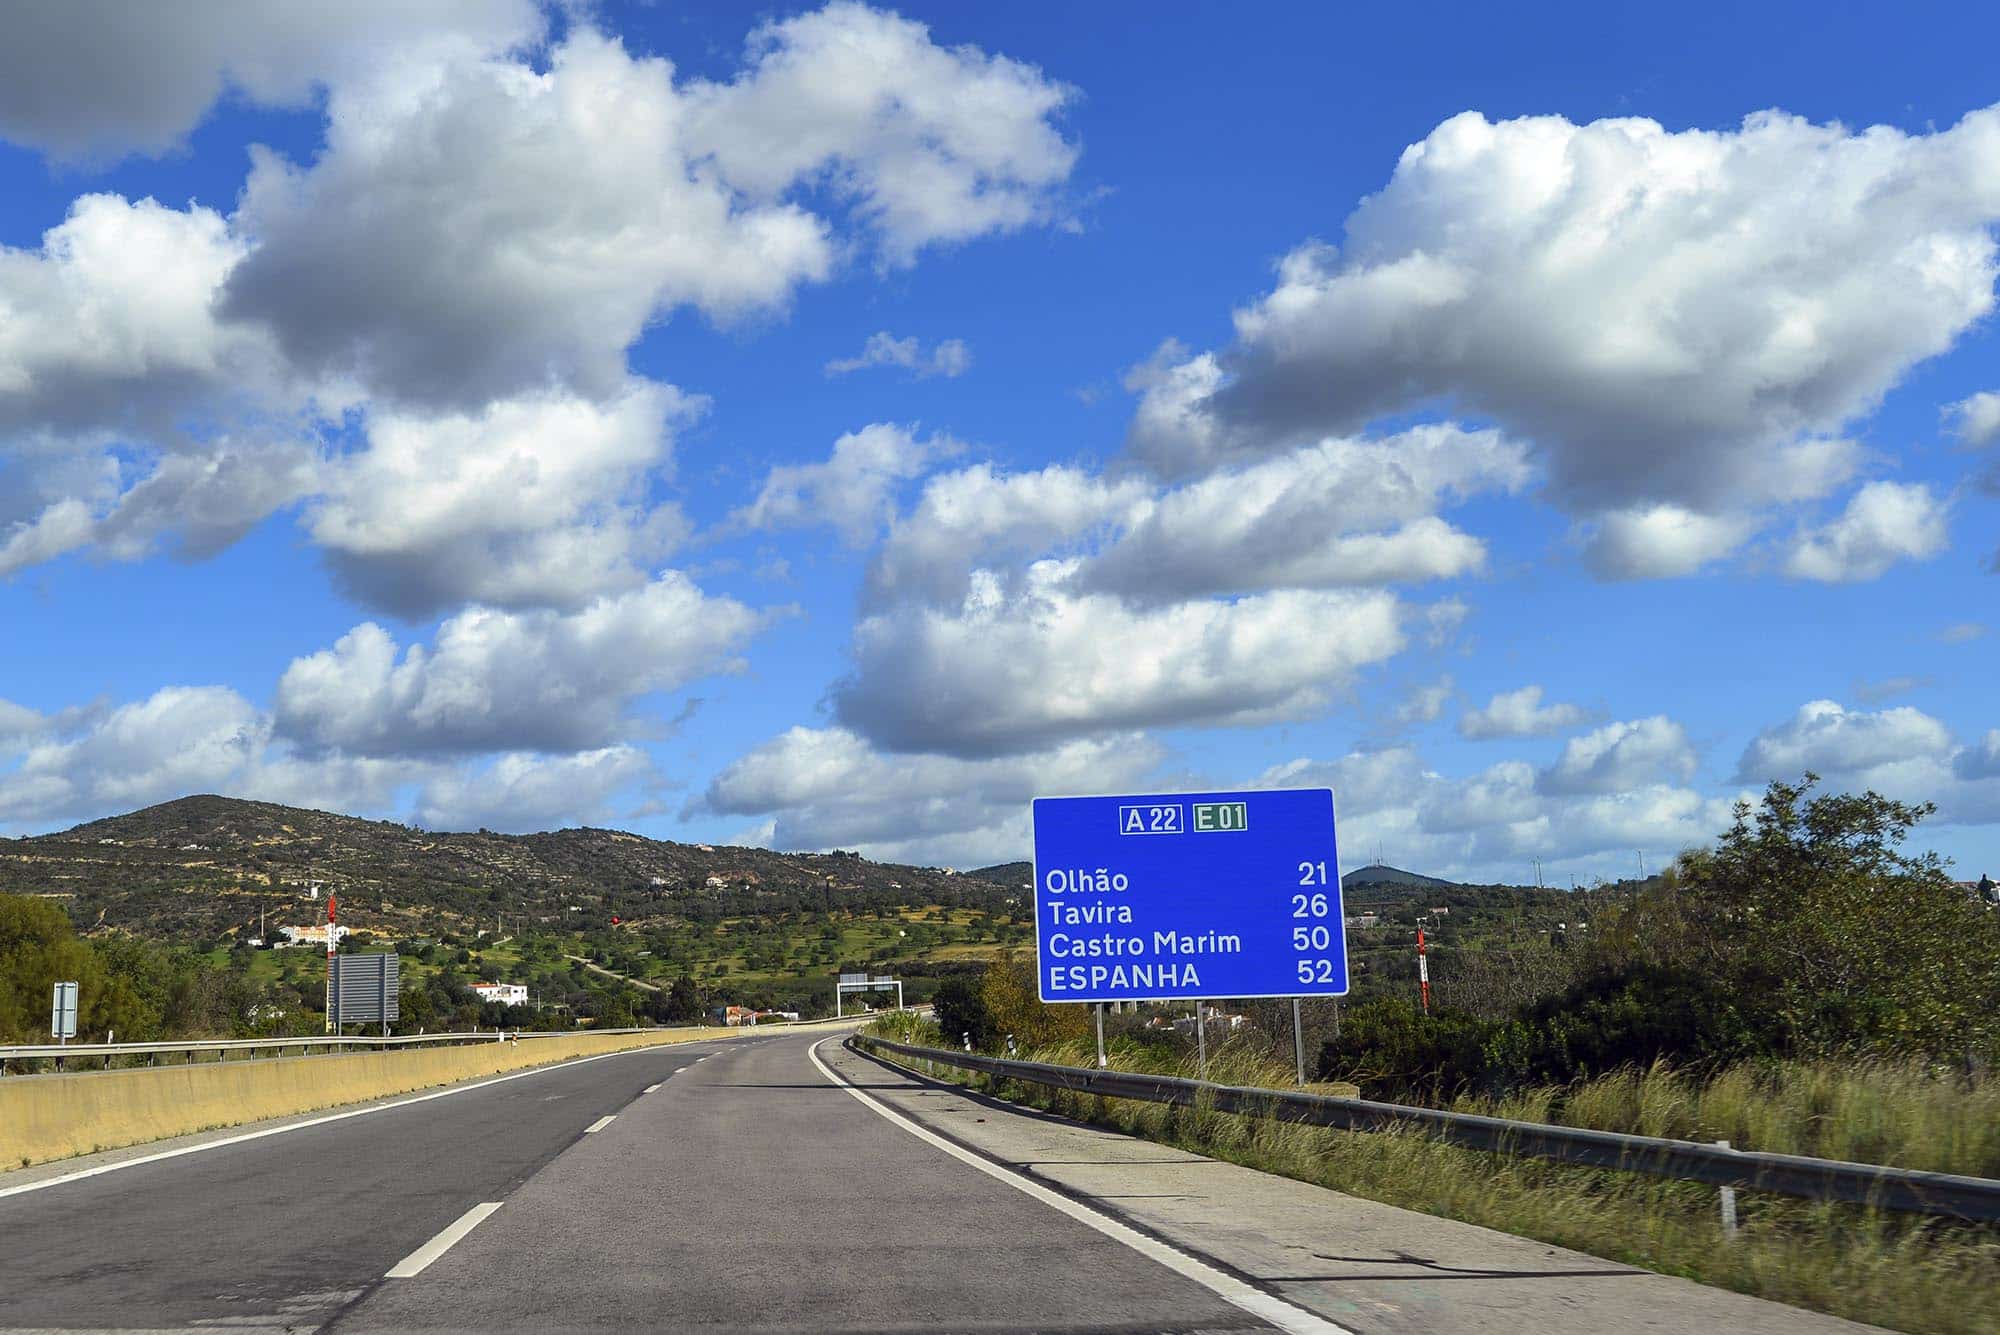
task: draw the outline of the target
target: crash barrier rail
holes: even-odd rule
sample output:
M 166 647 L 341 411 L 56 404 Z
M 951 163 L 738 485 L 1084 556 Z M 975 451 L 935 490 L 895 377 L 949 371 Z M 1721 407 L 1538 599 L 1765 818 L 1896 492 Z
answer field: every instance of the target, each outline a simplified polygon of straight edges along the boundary
M 1124 1099 L 1223 1112 L 1341 1130 L 1365 1132 L 1414 1127 L 1448 1143 L 1480 1150 L 1819 1200 L 1980 1222 L 2000 1222 L 2000 1180 L 1728 1148 L 1695 1142 L 1538 1123 L 1314 1093 L 1226 1085 L 1180 1077 L 1053 1065 L 901 1043 L 864 1034 L 847 1041 L 862 1051 L 927 1062 L 1043 1086 Z
M 184 1039 L 118 1043 L 93 1043 L 0 1045 L 0 1073 L 6 1073 L 7 1063 L 49 1062 L 51 1069 L 61 1069 L 54 1064 L 72 1059 L 150 1056 L 155 1064 L 171 1054 L 184 1054 L 187 1062 L 197 1053 L 216 1053 L 221 1061 L 238 1052 L 254 1058 L 258 1052 L 291 1052 L 303 1055 L 309 1048 L 325 1052 L 374 1050 L 456 1043 L 491 1043 L 518 1039 L 569 1036 L 579 1033 L 632 1034 L 646 1031 L 633 1029 L 550 1031 L 442 1031 L 431 1034 L 383 1037 L 322 1035 L 233 1039 Z
M 246 1060 L 262 1052 L 320 1055 L 331 1052 L 376 1050 L 455 1043 L 484 1043 L 593 1034 L 639 1034 L 651 1031 L 645 1028 L 550 1031 L 442 1031 L 431 1034 L 383 1037 L 320 1035 L 232 1039 L 180 1039 L 137 1042 L 0 1045 L 0 1075 L 33 1073 L 18 1068 L 39 1062 L 45 1071 L 61 1070 L 65 1062 L 76 1059 L 147 1056 L 155 1066 L 171 1055 L 182 1054 L 184 1062 L 192 1062 L 196 1053 L 216 1053 L 218 1060 L 228 1060 L 231 1054 L 243 1054 Z M 845 1021 L 823 1020 L 788 1022 L 771 1028 L 851 1022 L 858 1017 L 846 1017 Z M 712 1026 L 726 1032 L 729 1027 Z

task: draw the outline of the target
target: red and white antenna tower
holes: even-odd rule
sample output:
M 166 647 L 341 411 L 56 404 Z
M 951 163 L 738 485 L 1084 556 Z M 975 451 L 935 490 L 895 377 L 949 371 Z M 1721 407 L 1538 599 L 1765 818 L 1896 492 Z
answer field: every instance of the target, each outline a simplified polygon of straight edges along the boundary
M 327 901 L 326 954 L 327 970 L 326 1033 L 334 1032 L 334 1018 L 337 1004 L 335 992 L 335 948 L 336 902 L 334 893 L 329 889 Z
M 1425 923 L 1428 917 L 1420 916 L 1418 920 L 1417 935 L 1417 948 L 1421 1003 L 1424 1015 L 1428 1016 L 1430 1007 L 1430 983 L 1428 971 L 1425 931 Z

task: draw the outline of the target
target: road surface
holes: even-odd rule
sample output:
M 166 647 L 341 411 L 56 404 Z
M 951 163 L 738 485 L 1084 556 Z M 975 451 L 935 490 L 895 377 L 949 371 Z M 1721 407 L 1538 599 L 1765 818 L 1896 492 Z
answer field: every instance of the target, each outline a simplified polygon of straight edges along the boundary
M 1858 1331 L 1854 1326 L 1350 1198 L 944 1090 L 842 1050 L 825 1029 L 644 1050 L 542 1070 L 446 1096 L 294 1129 L 0 1197 L 0 1329 L 446 1331 L 690 1329 L 709 1331 L 1173 1331 L 1657 1330 Z

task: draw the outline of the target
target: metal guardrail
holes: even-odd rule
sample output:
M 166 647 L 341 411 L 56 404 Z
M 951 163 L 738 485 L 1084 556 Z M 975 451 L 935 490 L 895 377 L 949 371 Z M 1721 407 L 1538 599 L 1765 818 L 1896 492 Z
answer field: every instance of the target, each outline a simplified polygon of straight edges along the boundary
M 637 1028 L 582 1031 L 443 1031 L 433 1034 L 397 1036 L 302 1036 L 234 1039 L 185 1039 L 119 1043 L 92 1043 L 0 1045 L 0 1073 L 10 1061 L 56 1061 L 79 1058 L 105 1058 L 136 1055 L 158 1057 L 177 1054 L 216 1053 L 222 1060 L 232 1053 L 318 1048 L 328 1051 L 380 1049 L 417 1045 L 482 1043 L 574 1035 L 579 1032 L 618 1034 L 647 1032 Z
M 547 1031 L 443 1031 L 433 1034 L 393 1036 L 302 1036 L 234 1039 L 187 1039 L 118 1043 L 91 1043 L 0 1045 L 0 1074 L 7 1074 L 7 1062 L 60 1062 L 68 1059 L 128 1056 L 152 1056 L 157 1064 L 160 1056 L 179 1054 L 214 1053 L 226 1061 L 229 1053 L 294 1050 L 303 1055 L 309 1048 L 330 1051 L 382 1049 L 414 1045 L 477 1043 L 571 1036 L 581 1033 L 632 1034 L 651 1032 L 647 1027 L 618 1029 Z M 824 1018 L 767 1026 L 772 1029 L 855 1022 L 866 1017 L 847 1017 L 843 1019 Z M 739 1032 L 735 1027 L 708 1026 L 722 1033 Z
M 1413 1126 L 1454 1145 L 1570 1164 L 1643 1173 L 1682 1180 L 1978 1222 L 2000 1222 L 2000 1180 L 1727 1148 L 1687 1141 L 1544 1124 L 1354 1098 L 1220 1084 L 1177 1077 L 1019 1061 L 856 1035 L 847 1041 L 861 1050 L 919 1060 L 1039 1085 L 1132 1100 L 1191 1107 L 1364 1133 Z

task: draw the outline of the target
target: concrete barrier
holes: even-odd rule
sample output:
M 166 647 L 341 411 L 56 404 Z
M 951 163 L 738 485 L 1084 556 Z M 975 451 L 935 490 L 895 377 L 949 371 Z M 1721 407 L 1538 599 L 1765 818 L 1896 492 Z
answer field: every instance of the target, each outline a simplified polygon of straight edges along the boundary
M 633 1034 L 577 1034 L 513 1042 L 22 1077 L 0 1078 L 0 1170 L 197 1132 L 347 1105 L 580 1057 L 731 1035 L 734 1031 L 688 1028 Z

